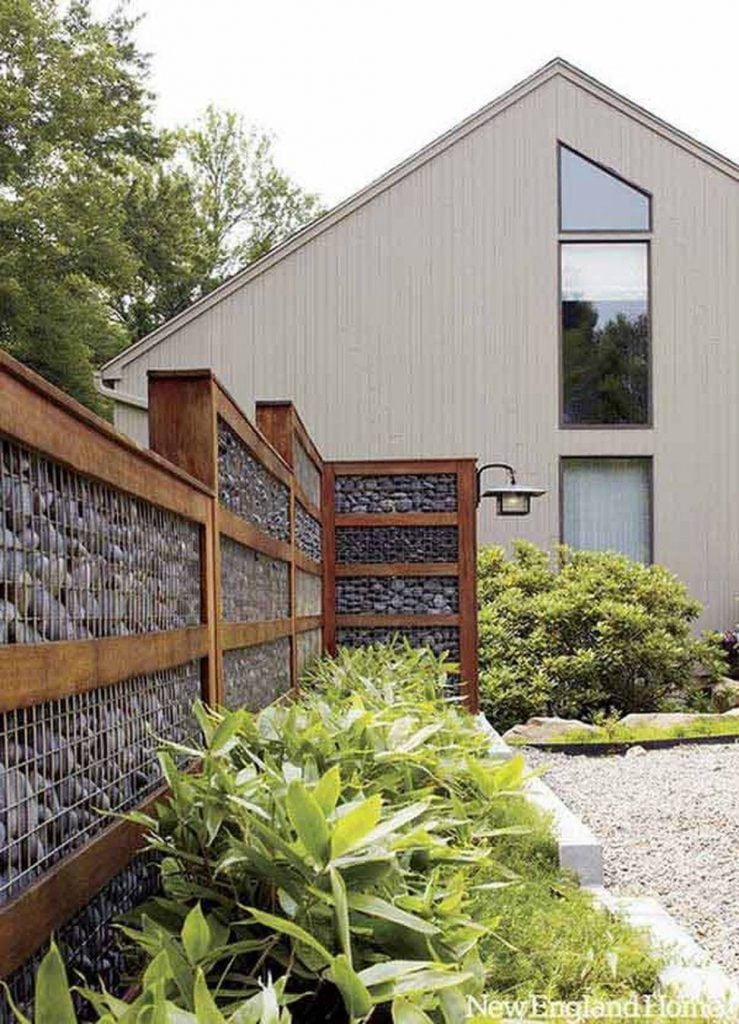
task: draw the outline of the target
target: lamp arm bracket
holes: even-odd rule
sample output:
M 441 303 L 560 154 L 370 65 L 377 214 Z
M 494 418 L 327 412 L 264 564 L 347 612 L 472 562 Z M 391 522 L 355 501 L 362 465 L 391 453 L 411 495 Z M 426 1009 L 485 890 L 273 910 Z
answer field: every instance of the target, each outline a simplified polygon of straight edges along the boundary
M 507 472 L 509 477 L 509 482 L 512 486 L 516 484 L 515 471 L 509 464 L 496 462 L 492 462 L 479 467 L 476 472 L 476 505 L 479 506 L 481 498 L 481 483 L 484 472 L 490 469 L 501 469 Z

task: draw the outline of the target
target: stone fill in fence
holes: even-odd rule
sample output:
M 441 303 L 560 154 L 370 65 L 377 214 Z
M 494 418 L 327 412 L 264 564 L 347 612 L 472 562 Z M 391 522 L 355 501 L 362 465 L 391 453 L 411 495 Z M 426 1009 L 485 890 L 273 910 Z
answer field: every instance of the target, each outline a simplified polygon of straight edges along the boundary
M 399 635 L 415 646 L 429 647 L 437 653 L 446 652 L 457 667 L 470 708 L 477 709 L 476 665 L 477 653 L 475 578 L 475 460 L 454 460 L 385 461 L 329 464 L 324 475 L 324 500 L 331 500 L 330 519 L 323 529 L 330 537 L 326 562 L 328 604 L 325 608 L 324 626 L 329 650 L 339 646 L 353 647 L 386 642 Z
M 133 809 L 147 810 L 164 792 L 156 751 L 159 739 L 190 745 L 199 739 L 192 710 L 195 700 L 256 710 L 297 690 L 300 675 L 324 652 L 403 634 L 460 662 L 470 707 L 476 707 L 474 600 L 473 462 L 326 464 L 290 402 L 259 403 L 255 428 L 208 370 L 150 373 L 149 402 L 151 450 L 144 450 L 0 351 L 0 972 L 20 1006 L 28 1006 L 36 967 L 53 931 L 71 967 L 118 989 L 124 963 L 114 941 L 114 919 L 157 891 L 157 864 L 142 848 L 141 826 L 114 816 Z

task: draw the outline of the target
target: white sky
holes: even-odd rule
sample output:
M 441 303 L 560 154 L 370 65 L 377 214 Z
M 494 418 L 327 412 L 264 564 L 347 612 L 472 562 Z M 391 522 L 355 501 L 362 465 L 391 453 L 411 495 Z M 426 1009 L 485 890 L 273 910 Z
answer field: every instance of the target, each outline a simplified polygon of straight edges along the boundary
M 330 205 L 359 188 L 551 59 L 559 55 L 727 156 L 739 162 L 739 6 L 731 0 L 609 0 L 309 0 L 132 0 L 131 10 L 146 15 L 137 33 L 141 46 L 153 55 L 154 88 L 158 95 L 158 119 L 168 126 L 192 120 L 210 102 L 235 110 L 277 136 L 278 162 L 304 187 L 318 192 Z M 92 0 L 97 14 L 108 13 L 116 0 Z

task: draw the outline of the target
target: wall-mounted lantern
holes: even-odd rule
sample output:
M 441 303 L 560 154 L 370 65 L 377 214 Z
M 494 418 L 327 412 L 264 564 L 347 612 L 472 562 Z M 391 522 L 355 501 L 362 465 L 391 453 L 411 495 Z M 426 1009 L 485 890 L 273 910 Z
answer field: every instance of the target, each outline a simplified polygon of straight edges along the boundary
M 476 493 L 478 507 L 482 498 L 495 497 L 497 516 L 524 516 L 530 514 L 531 498 L 541 496 L 547 492 L 543 489 L 535 487 L 517 484 L 514 470 L 510 465 L 502 463 L 490 463 L 478 468 L 476 475 Z M 508 475 L 508 484 L 495 487 L 482 491 L 481 486 L 482 476 L 485 471 L 491 469 L 503 469 Z

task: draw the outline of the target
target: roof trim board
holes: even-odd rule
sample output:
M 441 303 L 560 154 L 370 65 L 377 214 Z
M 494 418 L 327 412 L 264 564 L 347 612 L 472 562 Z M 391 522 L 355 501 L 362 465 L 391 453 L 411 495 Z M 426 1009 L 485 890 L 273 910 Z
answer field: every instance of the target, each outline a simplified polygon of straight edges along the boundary
M 664 138 L 733 179 L 739 182 L 739 165 L 652 114 L 561 58 L 555 58 L 525 79 L 339 204 L 319 218 L 293 234 L 263 257 L 235 274 L 207 295 L 107 362 L 100 371 L 102 381 L 120 379 L 124 368 L 181 327 L 194 320 L 247 283 L 330 228 L 514 104 L 557 76 L 562 77 L 656 134 Z M 569 143 L 562 139 L 562 143 L 571 148 Z

